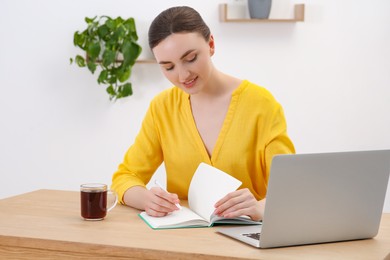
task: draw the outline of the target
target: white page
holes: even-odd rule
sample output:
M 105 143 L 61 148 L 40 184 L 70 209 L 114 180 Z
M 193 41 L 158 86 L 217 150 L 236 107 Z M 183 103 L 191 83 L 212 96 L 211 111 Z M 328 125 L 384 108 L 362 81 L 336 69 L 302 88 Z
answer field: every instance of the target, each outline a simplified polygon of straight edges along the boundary
M 193 211 L 209 221 L 210 221 L 210 217 L 215 210 L 214 206 L 216 202 L 222 198 L 230 192 L 234 191 L 241 185 L 241 181 L 238 180 L 226 173 L 216 168 L 205 163 L 200 163 L 200 164 L 195 172 L 190 185 L 189 189 L 188 198 L 189 206 Z
M 181 210 L 174 211 L 171 213 L 163 217 L 155 217 L 147 215 L 145 211 L 141 213 L 141 217 L 148 221 L 152 226 L 157 228 L 160 227 L 164 227 L 178 224 L 182 224 L 186 223 L 189 224 L 189 222 L 196 220 L 200 220 L 201 222 L 197 221 L 193 223 L 198 223 L 198 224 L 203 222 L 203 226 L 204 225 L 206 224 L 206 220 L 202 218 L 189 209 L 183 206 Z

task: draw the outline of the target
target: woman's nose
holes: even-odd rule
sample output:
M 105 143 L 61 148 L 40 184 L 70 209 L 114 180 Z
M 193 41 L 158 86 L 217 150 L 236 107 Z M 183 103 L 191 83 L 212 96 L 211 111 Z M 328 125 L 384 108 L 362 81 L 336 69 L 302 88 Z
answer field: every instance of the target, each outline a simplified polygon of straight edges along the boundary
M 184 82 L 189 79 L 190 74 L 189 70 L 184 67 L 180 67 L 182 68 L 179 68 L 179 78 L 180 82 Z

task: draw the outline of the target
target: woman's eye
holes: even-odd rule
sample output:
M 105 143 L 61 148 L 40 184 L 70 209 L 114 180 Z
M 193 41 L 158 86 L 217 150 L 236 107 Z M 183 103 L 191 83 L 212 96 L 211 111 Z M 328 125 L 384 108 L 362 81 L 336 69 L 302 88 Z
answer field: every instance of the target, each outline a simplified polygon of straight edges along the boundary
M 192 62 L 196 61 L 197 57 L 197 55 L 194 56 L 194 57 L 188 60 L 188 62 Z
M 172 66 L 170 67 L 166 67 L 165 69 L 166 71 L 170 71 L 173 70 L 174 67 Z

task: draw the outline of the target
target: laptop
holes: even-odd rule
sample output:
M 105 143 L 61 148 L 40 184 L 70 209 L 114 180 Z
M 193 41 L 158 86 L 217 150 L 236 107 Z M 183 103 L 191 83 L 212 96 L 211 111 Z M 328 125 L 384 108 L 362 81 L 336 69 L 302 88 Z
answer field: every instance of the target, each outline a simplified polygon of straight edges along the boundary
M 274 156 L 272 163 L 264 215 L 262 225 L 218 228 L 217 232 L 259 248 L 268 248 L 342 241 L 372 238 L 378 233 L 390 172 L 390 150 L 377 150 L 375 151 L 362 151 L 310 154 L 280 155 Z

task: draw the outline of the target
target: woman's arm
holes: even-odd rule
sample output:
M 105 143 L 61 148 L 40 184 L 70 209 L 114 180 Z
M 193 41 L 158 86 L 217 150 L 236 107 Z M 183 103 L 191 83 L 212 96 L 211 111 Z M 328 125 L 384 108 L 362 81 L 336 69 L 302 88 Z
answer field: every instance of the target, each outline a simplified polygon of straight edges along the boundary
M 152 177 L 157 168 L 161 165 L 163 158 L 162 150 L 154 120 L 154 103 L 152 102 L 146 114 L 142 123 L 141 128 L 133 144 L 131 145 L 126 153 L 122 162 L 118 167 L 117 171 L 113 175 L 111 189 L 115 190 L 118 194 L 120 203 L 132 206 L 137 199 L 140 198 L 140 202 L 135 203 L 138 209 L 144 209 L 141 202 L 143 197 L 138 197 L 138 195 L 145 195 L 141 192 L 144 190 L 139 190 L 141 186 L 145 187 Z M 131 204 L 124 202 L 125 194 L 128 191 L 132 193 L 132 187 L 137 187 L 136 189 L 135 196 L 130 197 Z M 126 197 L 129 199 L 128 194 Z

